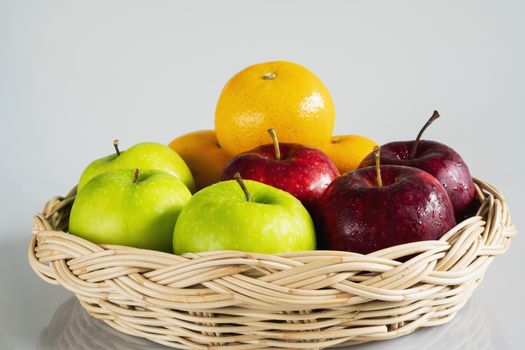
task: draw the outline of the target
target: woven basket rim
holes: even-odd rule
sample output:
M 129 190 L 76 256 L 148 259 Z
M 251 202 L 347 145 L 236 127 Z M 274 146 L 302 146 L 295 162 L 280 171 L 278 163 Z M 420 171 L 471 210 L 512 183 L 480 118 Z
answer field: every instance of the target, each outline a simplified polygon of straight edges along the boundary
M 116 245 L 98 245 L 66 232 L 69 210 L 76 192 L 75 188 L 67 195 L 52 198 L 35 218 L 28 257 L 33 270 L 46 282 L 62 285 L 73 292 L 90 315 L 103 320 L 112 327 L 126 333 L 150 339 L 158 343 L 183 349 L 204 348 L 258 349 L 263 348 L 323 348 L 393 338 L 410 333 L 418 328 L 448 322 L 466 302 L 496 255 L 502 254 L 508 249 L 511 239 L 517 232 L 512 224 L 504 196 L 492 185 L 475 179 L 477 194 L 481 204 L 478 214 L 458 224 L 438 240 L 409 243 L 388 248 L 365 255 L 350 252 L 322 250 L 274 254 L 233 251 L 215 251 L 180 255 Z
M 55 196 L 46 203 L 42 211 L 35 215 L 33 219 L 34 223 L 31 235 L 35 235 L 42 231 L 54 231 L 51 216 L 57 212 L 72 204 L 76 196 L 78 186 L 74 186 L 65 196 Z M 464 226 L 476 218 L 481 217 L 477 214 L 460 222 L 459 222 L 439 239 L 407 243 L 394 246 L 375 251 L 368 254 L 364 254 L 347 251 L 331 250 L 322 249 L 305 251 L 276 253 L 270 254 L 232 250 L 223 250 L 181 254 L 180 256 L 192 255 L 196 254 L 200 255 L 211 254 L 215 252 L 240 252 L 248 254 L 284 256 L 282 257 L 292 256 L 298 253 L 313 252 L 327 252 L 344 255 L 377 255 L 385 251 L 397 250 L 400 247 L 414 245 L 423 242 L 433 242 L 444 241 L 450 232 Z M 477 194 L 477 199 L 481 201 L 486 200 L 482 190 L 489 190 L 493 196 L 501 202 L 506 204 L 506 200 L 503 194 L 494 186 L 477 178 L 473 178 Z M 96 245 L 105 249 L 130 249 L 147 252 L 149 251 L 170 256 L 178 254 L 151 250 L 152 249 L 137 248 L 123 245 L 109 244 L 99 244 L 93 243 L 81 237 L 74 236 L 86 244 Z M 70 235 L 67 231 L 57 230 L 54 232 L 64 233 Z M 511 230 L 516 231 L 513 225 Z

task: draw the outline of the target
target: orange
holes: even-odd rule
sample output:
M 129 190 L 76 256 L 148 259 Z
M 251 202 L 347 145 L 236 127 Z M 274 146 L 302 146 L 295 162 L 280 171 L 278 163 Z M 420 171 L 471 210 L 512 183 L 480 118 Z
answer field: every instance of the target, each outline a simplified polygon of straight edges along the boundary
M 333 101 L 327 89 L 323 83 L 314 73 L 302 66 L 294 63 L 283 61 L 277 61 L 253 65 L 243 70 L 230 79 L 222 90 L 216 109 L 215 120 L 215 126 L 218 140 L 225 150 L 233 155 L 252 149 L 260 145 L 271 143 L 267 130 L 273 127 L 279 136 L 279 141 L 297 143 L 320 148 L 328 143 L 332 134 L 335 118 L 335 111 Z
M 214 131 L 210 130 L 203 130 L 190 133 L 177 138 L 168 145 L 181 156 L 190 169 L 194 178 L 197 189 L 198 190 L 220 181 L 223 170 L 232 157 L 223 149 L 219 145 Z
M 334 163 L 341 174 L 355 170 L 367 155 L 372 152 L 377 143 L 367 137 L 356 135 L 341 135 L 339 136 L 334 136 L 328 146 L 323 148 L 324 151 Z

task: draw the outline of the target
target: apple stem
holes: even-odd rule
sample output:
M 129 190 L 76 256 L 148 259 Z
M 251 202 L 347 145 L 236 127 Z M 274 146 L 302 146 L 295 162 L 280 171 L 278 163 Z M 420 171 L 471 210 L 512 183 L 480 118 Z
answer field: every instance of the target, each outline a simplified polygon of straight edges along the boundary
M 119 141 L 120 140 L 116 139 L 112 141 L 114 142 L 113 143 L 117 156 L 121 156 L 119 155 L 121 154 L 118 146 L 119 146 Z
M 382 185 L 382 180 L 380 166 L 380 147 L 375 145 L 373 150 L 375 154 L 376 174 L 377 180 L 377 184 L 378 188 L 382 188 L 383 184 Z
M 140 172 L 138 168 L 137 167 L 134 171 L 133 183 L 136 184 L 138 183 L 139 179 Z
M 271 128 L 267 130 L 271 137 L 274 145 L 275 153 L 275 157 L 277 160 L 281 160 L 281 154 L 278 140 L 277 135 L 274 128 Z
M 246 197 L 246 200 L 249 202 L 253 201 L 252 200 L 249 192 L 239 172 L 235 173 L 234 178 L 237 182 L 243 191 Z
M 435 109 L 432 115 L 427 121 L 420 131 L 419 132 L 413 145 L 410 154 L 409 159 L 412 159 L 415 155 L 421 138 L 424 132 L 436 119 L 440 117 L 440 114 Z

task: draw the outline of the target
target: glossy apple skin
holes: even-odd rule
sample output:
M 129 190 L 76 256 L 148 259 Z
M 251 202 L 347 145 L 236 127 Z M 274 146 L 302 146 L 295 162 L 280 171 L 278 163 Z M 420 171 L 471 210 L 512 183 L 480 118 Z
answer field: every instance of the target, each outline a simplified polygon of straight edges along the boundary
M 232 179 L 237 171 L 245 179 L 255 180 L 280 189 L 290 193 L 301 201 L 308 210 L 313 211 L 324 191 L 332 181 L 338 177 L 339 173 L 333 162 L 322 152 L 316 149 L 298 144 L 280 143 L 281 159 L 277 161 L 273 144 L 264 145 L 247 152 L 239 154 L 231 160 L 224 170 L 223 175 L 224 180 Z
M 270 254 L 286 252 L 312 250 L 316 249 L 316 238 L 313 223 L 309 214 L 300 201 L 287 192 L 278 189 L 261 183 L 249 180 L 243 180 L 253 200 L 248 202 L 244 194 L 236 180 L 220 182 L 205 188 L 195 194 L 182 211 L 176 224 L 173 236 L 173 247 L 176 254 L 217 250 L 235 250 Z
M 323 195 L 320 204 L 320 212 L 323 232 L 318 232 L 324 249 L 349 251 L 365 254 L 388 247 L 411 242 L 438 239 L 455 225 L 454 212 L 449 198 L 442 186 L 432 175 L 416 168 L 401 166 L 381 166 L 383 188 L 377 188 L 376 171 L 375 167 L 361 168 L 343 175 L 330 184 Z
M 133 182 L 134 170 L 121 169 L 107 172 L 97 176 L 87 183 L 77 195 L 71 210 L 69 224 L 69 232 L 97 244 L 109 244 L 122 245 L 168 252 L 172 252 L 172 241 L 173 231 L 177 218 L 183 207 L 191 197 L 191 193 L 184 184 L 172 175 L 159 171 L 140 171 L 138 184 Z
M 475 199 L 476 190 L 469 169 L 459 154 L 449 147 L 441 143 L 435 141 L 421 140 L 414 158 L 409 159 L 410 152 L 412 148 L 414 141 L 406 141 L 392 142 L 381 146 L 381 153 L 380 158 L 381 164 L 388 165 L 399 165 L 415 167 L 425 171 L 436 177 L 445 189 L 451 200 L 454 209 L 456 220 L 461 221 L 467 217 L 474 215 L 477 202 Z M 367 167 L 375 164 L 375 158 L 374 154 L 370 154 L 361 162 L 360 167 Z
M 112 154 L 94 161 L 84 170 L 79 181 L 78 188 L 79 191 L 94 177 L 107 171 L 119 169 L 133 169 L 137 168 L 143 170 L 160 170 L 168 173 L 174 176 L 184 183 L 192 193 L 195 189 L 195 183 L 191 172 L 189 168 L 182 158 L 173 150 L 167 146 L 156 142 L 143 142 L 135 145 L 124 151 L 121 151 L 120 155 Z

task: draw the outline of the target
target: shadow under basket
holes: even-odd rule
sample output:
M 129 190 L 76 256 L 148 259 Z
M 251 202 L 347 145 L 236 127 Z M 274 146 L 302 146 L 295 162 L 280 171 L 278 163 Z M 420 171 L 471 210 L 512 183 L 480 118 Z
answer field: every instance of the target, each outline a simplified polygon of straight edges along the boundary
M 475 179 L 480 207 L 476 215 L 458 224 L 439 240 L 418 242 L 396 246 L 365 255 L 338 251 L 310 251 L 270 255 L 232 251 L 219 251 L 178 255 L 114 245 L 98 245 L 67 233 L 69 213 L 75 194 L 75 189 L 65 197 L 56 197 L 47 203 L 42 213 L 35 216 L 31 242 L 28 249 L 29 261 L 35 272 L 47 282 L 61 285 L 74 293 L 88 313 L 120 331 L 178 349 L 261 349 L 265 348 L 314 349 L 389 339 L 408 334 L 419 328 L 439 325 L 450 321 L 465 304 L 481 280 L 494 257 L 506 251 L 516 231 L 512 225 L 504 197 L 495 187 Z

